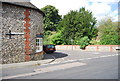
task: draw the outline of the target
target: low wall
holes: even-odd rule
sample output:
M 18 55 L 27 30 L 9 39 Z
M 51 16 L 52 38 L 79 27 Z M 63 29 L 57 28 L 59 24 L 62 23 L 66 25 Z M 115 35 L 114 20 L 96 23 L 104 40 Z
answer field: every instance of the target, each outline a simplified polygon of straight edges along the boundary
M 120 45 L 90 45 L 86 46 L 85 50 L 80 49 L 80 46 L 78 45 L 56 45 L 56 50 L 74 50 L 87 51 L 104 51 L 115 52 L 119 51 L 117 50 L 119 46 L 120 47 Z M 119 48 L 119 49 L 120 49 L 120 48 Z

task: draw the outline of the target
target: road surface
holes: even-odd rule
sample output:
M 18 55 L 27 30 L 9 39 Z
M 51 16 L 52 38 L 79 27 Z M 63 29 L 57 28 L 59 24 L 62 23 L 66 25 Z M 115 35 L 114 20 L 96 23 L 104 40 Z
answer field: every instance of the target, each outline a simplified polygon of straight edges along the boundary
M 45 65 L 37 66 L 24 67 L 18 68 L 7 69 L 3 69 L 3 79 L 118 79 L 118 56 L 117 52 L 89 52 L 71 51 L 58 51 L 51 55 L 53 55 L 57 58 L 53 63 Z M 49 59 L 48 57 L 47 59 Z

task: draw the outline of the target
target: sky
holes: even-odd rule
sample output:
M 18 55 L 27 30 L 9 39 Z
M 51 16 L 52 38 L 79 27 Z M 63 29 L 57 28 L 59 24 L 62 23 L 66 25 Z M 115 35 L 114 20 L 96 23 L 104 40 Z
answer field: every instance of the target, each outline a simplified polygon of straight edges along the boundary
M 93 12 L 93 16 L 97 18 L 98 22 L 99 21 L 107 16 L 109 17 L 113 17 L 112 18 L 114 22 L 118 21 L 118 4 L 119 0 L 31 0 L 30 2 L 32 3 L 37 7 L 41 9 L 42 8 L 46 6 L 47 5 L 51 5 L 55 7 L 59 10 L 59 15 L 63 15 L 62 16 L 67 14 L 70 10 L 78 10 L 83 7 L 87 8 L 85 9 Z

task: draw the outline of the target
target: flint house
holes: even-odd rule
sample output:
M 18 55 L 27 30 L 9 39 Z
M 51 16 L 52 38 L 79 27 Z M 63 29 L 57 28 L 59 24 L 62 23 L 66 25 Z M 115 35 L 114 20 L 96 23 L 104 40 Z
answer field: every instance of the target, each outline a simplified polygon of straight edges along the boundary
M 0 32 L 1 30 L 0 41 L 1 45 L 0 49 L 0 53 L 2 57 L 1 62 L 2 64 L 15 63 L 16 63 L 34 60 L 39 60 L 43 58 L 42 44 L 43 40 L 43 21 L 44 13 L 32 4 L 29 2 L 0 2 L 1 9 L 0 14 L 1 14 L 0 18 L 2 23 L 1 22 Z

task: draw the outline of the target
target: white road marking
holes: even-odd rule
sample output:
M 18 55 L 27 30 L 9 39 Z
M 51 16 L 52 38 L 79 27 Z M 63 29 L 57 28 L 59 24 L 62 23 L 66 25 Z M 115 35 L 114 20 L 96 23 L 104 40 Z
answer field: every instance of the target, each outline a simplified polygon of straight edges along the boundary
M 72 63 L 62 64 L 49 67 L 38 69 L 33 70 L 36 72 L 39 71 L 44 72 L 48 72 L 57 70 L 66 69 L 74 67 L 86 65 L 86 63 L 74 62 Z
M 95 54 L 100 54 L 100 52 L 94 52 L 96 53 L 92 53 Z
M 101 56 L 98 58 L 105 57 L 110 57 L 108 56 Z
M 88 60 L 93 59 L 91 58 L 85 58 Z
M 76 60 L 70 60 L 62 62 L 63 63 L 72 62 L 76 61 L 89 60 L 93 59 L 102 58 L 114 56 L 116 56 L 120 55 L 120 54 L 114 54 L 110 55 L 106 55 L 100 56 L 89 58 L 80 59 Z M 50 64 L 56 64 L 61 62 L 54 62 Z
M 40 73 L 42 72 L 31 72 L 33 73 L 28 73 L 22 74 L 11 76 L 2 77 L 2 79 L 10 79 L 20 77 L 28 76 L 35 75 Z
M 92 57 L 95 58 L 100 58 L 98 57 Z
M 106 56 L 110 56 L 112 55 L 108 55 Z
M 74 62 L 75 63 L 70 63 L 58 65 L 48 67 L 39 69 L 35 69 L 34 71 L 35 72 L 22 74 L 11 76 L 2 77 L 2 79 L 10 79 L 20 77 L 30 76 L 42 73 L 54 71 L 59 70 L 71 68 L 75 67 L 80 66 L 86 65 L 86 63 Z

